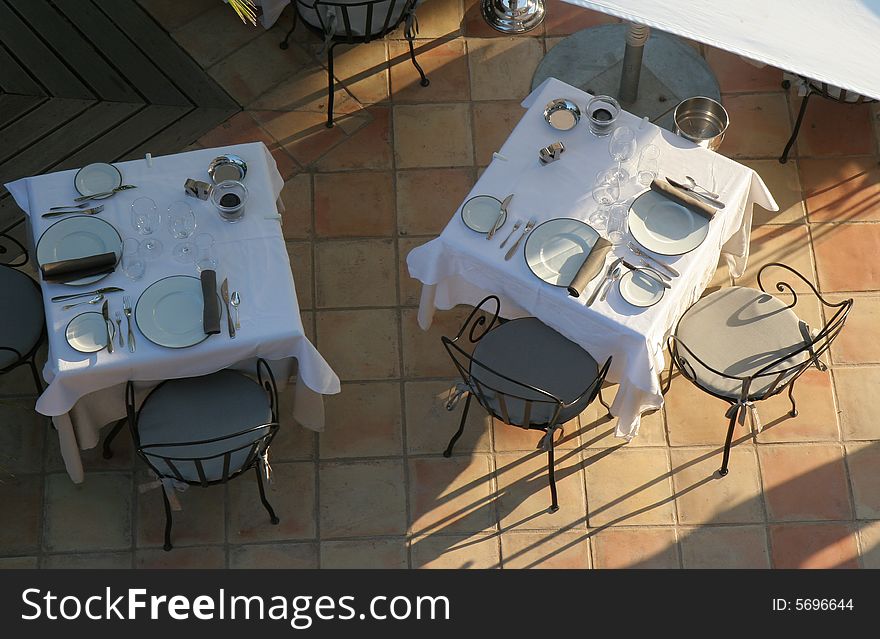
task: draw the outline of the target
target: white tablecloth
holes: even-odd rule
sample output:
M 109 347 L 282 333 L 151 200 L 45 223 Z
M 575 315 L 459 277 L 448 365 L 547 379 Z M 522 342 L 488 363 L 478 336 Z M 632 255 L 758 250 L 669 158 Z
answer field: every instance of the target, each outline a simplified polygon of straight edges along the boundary
M 711 45 L 770 65 L 880 100 L 880 19 L 880 0 L 674 0 L 564 0 L 570 3 Z
M 261 357 L 272 362 L 284 385 L 296 359 L 297 375 L 294 416 L 300 424 L 315 430 L 323 430 L 323 405 L 320 395 L 340 392 L 339 379 L 304 334 L 294 283 L 276 206 L 283 182 L 271 155 L 261 142 L 214 149 L 206 149 L 152 159 L 152 167 L 144 159 L 116 164 L 124 176 L 124 182 L 138 187 L 101 201 L 105 208 L 98 217 L 113 224 L 123 238 L 138 236 L 131 223 L 130 204 L 137 197 L 151 197 L 162 214 L 170 203 L 181 199 L 191 206 L 197 217 L 197 233 L 208 233 L 214 237 L 218 261 L 217 282 L 228 276 L 230 289 L 241 292 L 240 327 L 235 340 L 227 337 L 225 317 L 221 323 L 222 332 L 188 349 L 167 349 L 149 342 L 133 324 L 137 347 L 135 354 L 125 348 L 85 355 L 72 349 L 64 337 L 66 325 L 83 307 L 66 311 L 50 297 L 105 286 L 121 286 L 135 303 L 150 283 L 174 274 L 198 275 L 193 265 L 183 265 L 173 260 L 171 252 L 176 242 L 163 225 L 156 236 L 164 243 L 164 253 L 157 261 L 148 261 L 144 279 L 133 282 L 119 269 L 101 281 L 84 289 L 60 284 L 41 283 L 49 338 L 49 357 L 42 373 L 49 385 L 37 401 L 36 411 L 54 418 L 68 470 L 75 482 L 83 479 L 78 450 L 97 446 L 102 426 L 125 415 L 122 385 L 128 380 L 152 381 L 201 375 L 236 366 L 254 371 L 254 358 Z M 222 221 L 210 203 L 183 195 L 185 178 L 207 180 L 206 168 L 214 157 L 226 152 L 239 155 L 249 164 L 245 183 L 250 193 L 243 219 L 234 225 Z M 36 239 L 56 220 L 39 217 L 51 206 L 72 201 L 77 194 L 73 186 L 73 170 L 21 179 L 6 185 L 20 207 L 30 216 L 31 230 Z M 109 294 L 111 316 L 122 307 L 122 293 Z
M 727 206 L 711 221 L 708 236 L 700 246 L 683 256 L 664 258 L 681 273 L 658 305 L 642 310 L 626 304 L 615 288 L 604 302 L 598 300 L 590 307 L 584 306 L 593 285 L 579 298 L 570 297 L 565 289 L 546 284 L 532 274 L 523 260 L 522 243 L 518 254 L 508 262 L 503 259 L 507 249 L 499 250 L 497 236 L 506 237 L 513 223 L 506 222 L 492 243 L 463 225 L 458 211 L 438 238 L 411 251 L 407 259 L 410 274 L 423 283 L 419 314 L 420 327 L 429 328 L 435 309 L 448 309 L 458 304 L 474 305 L 490 293 L 500 296 L 502 314 L 507 317 L 533 315 L 590 352 L 600 362 L 613 355 L 608 380 L 621 383 L 611 413 L 618 417 L 617 436 L 631 438 L 638 433 L 641 413 L 662 406 L 658 373 L 663 369 L 665 340 L 679 317 L 699 296 L 712 277 L 722 250 L 734 275 L 740 275 L 746 267 L 753 204 L 772 210 L 779 209 L 760 177 L 752 169 L 697 146 L 647 122 L 637 132 L 639 148 L 650 143 L 661 148 L 661 174 L 680 179 L 687 174 L 718 192 Z M 570 98 L 583 109 L 590 95 L 551 77 L 534 90 L 522 104 L 528 110 L 494 159 L 467 197 L 485 193 L 500 198 L 516 193 L 509 207 L 509 219 L 535 217 L 539 223 L 552 218 L 569 217 L 586 221 L 597 205 L 590 194 L 597 172 L 612 165 L 607 138 L 592 137 L 584 120 L 570 131 L 560 132 L 549 127 L 541 115 L 546 104 L 554 98 Z M 560 160 L 542 167 L 537 160 L 538 149 L 560 139 L 567 148 Z M 620 192 L 623 198 L 635 196 L 644 189 L 632 181 Z M 623 111 L 619 121 L 637 130 L 642 121 Z M 619 246 L 613 253 L 622 256 L 629 252 Z

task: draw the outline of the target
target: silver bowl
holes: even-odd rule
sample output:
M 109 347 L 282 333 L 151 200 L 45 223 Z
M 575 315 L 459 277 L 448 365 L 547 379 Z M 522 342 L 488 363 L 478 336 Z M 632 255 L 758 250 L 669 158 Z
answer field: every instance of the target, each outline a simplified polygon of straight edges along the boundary
M 247 164 L 241 157 L 233 154 L 224 154 L 213 159 L 208 168 L 208 173 L 213 183 L 216 184 L 228 180 L 243 181 L 247 171 Z
M 579 107 L 573 102 L 567 99 L 560 98 L 554 100 L 547 104 L 543 113 L 545 121 L 553 128 L 559 130 L 569 130 L 578 124 L 581 114 Z
M 673 115 L 674 127 L 673 132 L 705 148 L 712 150 L 717 150 L 729 125 L 729 115 L 720 103 L 708 97 L 692 97 L 684 100 L 676 106 Z

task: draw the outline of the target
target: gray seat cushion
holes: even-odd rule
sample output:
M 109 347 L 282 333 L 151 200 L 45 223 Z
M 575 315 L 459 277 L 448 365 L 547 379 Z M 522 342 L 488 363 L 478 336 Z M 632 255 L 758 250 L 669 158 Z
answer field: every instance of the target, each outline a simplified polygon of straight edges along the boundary
M 747 287 L 730 287 L 713 293 L 696 302 L 682 317 L 676 330 L 676 337 L 707 365 L 727 375 L 743 377 L 753 375 L 772 362 L 778 362 L 767 371 L 771 374 L 755 378 L 750 387 L 749 398 L 758 399 L 774 384 L 779 372 L 809 359 L 807 351 L 791 355 L 805 344 L 802 322 L 788 305 L 772 295 Z M 736 399 L 741 395 L 741 381 L 713 373 L 697 362 L 683 349 L 679 349 L 679 355 L 693 368 L 698 385 L 722 397 Z M 790 380 L 794 373 L 789 373 L 778 383 L 779 387 Z
M 497 414 L 503 416 L 499 392 L 503 395 L 510 423 L 524 427 L 525 402 L 514 397 L 533 401 L 528 422 L 533 425 L 547 424 L 557 406 L 545 396 L 494 374 L 480 364 L 516 381 L 546 391 L 566 403 L 572 402 L 596 380 L 599 368 L 594 358 L 579 346 L 547 326 L 536 318 L 529 317 L 507 322 L 488 332 L 475 346 L 470 373 L 483 387 L 483 401 Z M 588 396 L 561 412 L 557 423 L 562 424 L 583 411 L 590 401 Z
M 223 453 L 244 446 L 242 450 L 232 454 L 230 462 L 230 475 L 240 469 L 247 459 L 249 449 L 247 445 L 268 433 L 268 427 L 250 433 L 217 442 L 180 446 L 169 445 L 220 438 L 271 422 L 272 416 L 268 397 L 258 383 L 238 372 L 226 370 L 202 377 L 171 380 L 157 387 L 145 401 L 138 416 L 137 427 L 141 446 L 161 444 L 143 452 L 160 473 L 174 476 L 173 472 L 159 456 L 174 458 L 208 458 L 221 455 L 203 462 L 206 477 L 210 482 L 222 478 Z M 199 478 L 194 462 L 175 462 L 175 465 L 185 479 L 198 482 Z
M 0 266 L 0 340 L 0 346 L 15 348 L 21 355 L 25 355 L 35 347 L 40 339 L 45 322 L 41 294 L 32 279 L 25 274 L 7 266 Z M 19 358 L 16 354 L 5 350 L 0 350 L 0 370 L 17 362 Z
M 349 23 L 353 34 L 357 36 L 365 36 L 368 29 L 370 35 L 380 34 L 384 26 L 390 9 L 391 15 L 387 23 L 389 28 L 393 27 L 401 17 L 406 4 L 406 0 L 397 0 L 392 8 L 392 0 L 379 0 L 373 4 L 373 11 L 369 25 L 367 25 L 367 5 L 352 6 L 348 8 Z M 331 35 L 346 36 L 346 31 L 343 10 L 340 6 L 328 5 L 312 0 L 297 0 L 297 7 L 303 20 L 314 27 L 321 29 L 323 23 L 325 28 L 331 28 Z M 356 4 L 365 0 L 332 0 L 337 4 Z

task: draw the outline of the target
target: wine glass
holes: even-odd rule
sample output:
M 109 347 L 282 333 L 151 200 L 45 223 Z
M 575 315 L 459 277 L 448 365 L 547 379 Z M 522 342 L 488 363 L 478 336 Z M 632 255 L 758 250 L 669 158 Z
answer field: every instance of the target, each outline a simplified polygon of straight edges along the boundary
M 600 207 L 590 215 L 588 221 L 593 228 L 603 227 L 607 224 L 609 206 L 617 202 L 620 196 L 620 184 L 613 171 L 603 170 L 598 173 L 596 179 L 592 192 L 593 198 Z
M 660 150 L 654 145 L 648 145 L 642 149 L 639 158 L 637 172 L 637 180 L 639 184 L 648 188 L 659 173 Z
M 143 255 L 141 251 L 141 244 L 136 238 L 126 238 L 123 243 L 121 263 L 123 271 L 129 279 L 136 281 L 142 278 L 146 270 L 146 266 Z
M 630 176 L 628 171 L 622 165 L 622 163 L 632 158 L 635 154 L 637 147 L 636 139 L 634 131 L 629 126 L 620 126 L 613 131 L 609 145 L 609 151 L 613 159 L 617 161 L 618 165 L 614 172 L 619 182 L 624 182 L 628 180 Z
M 191 207 L 185 201 L 175 201 L 167 209 L 166 221 L 170 234 L 176 239 L 181 239 L 185 240 L 192 235 L 196 227 L 196 219 Z M 177 244 L 173 250 L 173 256 L 179 263 L 191 263 L 195 260 L 196 247 L 194 243 L 186 241 Z
M 204 233 L 194 236 L 195 254 L 195 265 L 198 272 L 216 269 L 218 262 L 214 245 L 214 239 L 210 234 Z
M 131 212 L 132 223 L 139 234 L 147 237 L 141 244 L 140 249 L 143 256 L 149 260 L 155 259 L 162 254 L 162 242 L 152 236 L 159 224 L 161 219 L 154 201 L 147 197 L 140 197 L 133 201 L 130 208 Z

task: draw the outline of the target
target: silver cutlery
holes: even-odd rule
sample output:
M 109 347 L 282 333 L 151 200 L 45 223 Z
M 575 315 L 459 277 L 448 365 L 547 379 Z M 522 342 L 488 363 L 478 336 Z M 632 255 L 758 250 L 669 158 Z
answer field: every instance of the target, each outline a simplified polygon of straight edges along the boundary
M 239 310 L 239 306 L 241 302 L 240 294 L 236 291 L 233 291 L 230 298 L 230 302 L 232 306 L 235 310 L 235 328 L 240 330 Z
M 113 344 L 115 336 L 115 328 L 109 314 L 109 300 L 105 299 L 101 311 L 102 316 L 104 319 L 107 332 L 107 347 L 108 353 L 112 354 L 114 349 Z
M 507 242 L 512 236 L 520 227 L 522 224 L 522 220 L 516 220 L 515 224 L 506 238 L 502 242 L 498 248 L 503 248 Z
M 670 282 L 672 279 L 670 275 L 666 273 L 659 269 L 654 268 L 648 261 L 643 258 L 640 258 L 640 264 L 645 267 L 650 268 L 653 270 L 665 280 Z
M 639 271 L 645 274 L 646 276 L 655 281 L 667 289 L 671 289 L 671 285 L 666 282 L 660 277 L 656 270 L 639 267 L 623 259 L 623 265 L 627 268 L 633 271 Z
M 56 296 L 51 298 L 51 302 L 57 302 L 64 301 L 81 297 L 92 296 L 112 292 L 120 292 L 125 290 L 118 287 L 105 287 L 90 291 L 73 294 L 68 294 Z
M 118 328 L 118 332 L 119 344 L 120 348 L 124 347 L 123 335 L 121 326 L 122 320 L 122 315 L 120 311 L 116 311 L 115 314 L 116 323 Z
M 62 306 L 62 310 L 66 310 L 82 305 L 96 304 L 105 299 L 103 293 L 99 293 L 92 298 L 86 301 L 71 304 L 67 304 Z
M 505 198 L 501 204 L 499 214 L 494 224 L 487 234 L 487 240 L 491 240 L 507 215 L 507 207 L 514 196 L 514 194 L 510 194 Z
M 130 296 L 126 295 L 123 298 L 123 312 L 127 321 L 127 339 L 130 353 L 136 351 L 135 337 L 131 327 L 131 314 L 132 316 L 131 300 Z
M 679 277 L 680 273 L 670 265 L 665 262 L 658 259 L 643 251 L 632 242 L 628 242 L 627 247 L 637 256 L 647 259 L 652 263 L 664 269 L 674 277 Z
M 225 277 L 221 285 L 221 297 L 224 303 L 226 310 L 227 321 L 229 336 L 232 340 L 236 336 L 234 324 L 230 310 L 230 303 L 228 287 L 228 279 Z
M 79 209 L 57 210 L 47 212 L 41 215 L 42 218 L 47 218 L 73 214 L 84 215 L 93 215 L 102 212 L 104 209 L 104 205 L 99 205 L 92 208 L 84 209 Z
M 523 239 L 534 227 L 536 223 L 536 218 L 531 218 L 527 223 L 525 227 L 514 243 L 507 252 L 504 257 L 505 261 L 510 260 L 514 255 L 519 244 Z
M 101 199 L 109 197 L 119 191 L 137 188 L 136 185 L 121 185 L 109 191 L 94 194 L 84 195 L 74 198 L 74 202 L 80 202 L 95 199 Z
M 612 273 L 619 265 L 622 262 L 623 258 L 616 258 L 607 268 L 603 277 L 599 284 L 595 288 L 586 302 L 586 306 L 590 306 L 595 301 L 598 296 L 600 291 L 610 278 Z
M 712 198 L 716 199 L 716 200 L 720 198 L 720 195 L 711 191 L 705 187 L 700 185 L 690 176 L 684 176 L 693 189 L 699 189 L 707 195 Z
M 666 177 L 666 181 L 674 187 L 686 192 L 691 195 L 699 199 L 708 203 L 716 208 L 721 209 L 725 208 L 725 204 L 722 202 L 705 194 L 695 190 L 689 186 Z
M 605 301 L 609 292 L 613 287 L 615 282 L 620 278 L 623 272 L 619 265 L 615 267 L 615 268 L 608 282 L 605 287 L 603 292 L 600 298 L 600 301 Z
M 75 204 L 66 206 L 58 206 L 50 207 L 49 211 L 63 210 L 70 209 L 82 209 L 90 207 L 92 205 L 91 202 L 86 201 L 79 204 Z

